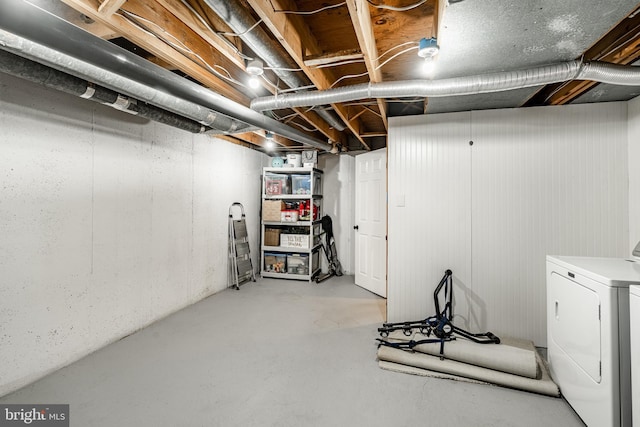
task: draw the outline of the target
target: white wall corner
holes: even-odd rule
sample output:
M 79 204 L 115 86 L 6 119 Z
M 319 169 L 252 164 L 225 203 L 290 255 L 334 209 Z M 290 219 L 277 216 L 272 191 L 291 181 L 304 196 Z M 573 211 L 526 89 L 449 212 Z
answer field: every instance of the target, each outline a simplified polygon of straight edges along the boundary
M 628 102 L 628 159 L 629 181 L 629 237 L 630 253 L 640 240 L 640 97 L 636 97 Z

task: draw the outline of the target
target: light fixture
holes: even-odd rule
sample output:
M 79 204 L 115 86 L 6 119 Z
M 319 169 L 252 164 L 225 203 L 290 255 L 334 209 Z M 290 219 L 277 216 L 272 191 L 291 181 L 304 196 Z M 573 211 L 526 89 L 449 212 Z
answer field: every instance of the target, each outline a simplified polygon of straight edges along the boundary
M 419 42 L 419 46 L 418 55 L 422 58 L 433 58 L 439 51 L 439 47 L 437 44 L 437 40 L 434 36 L 430 38 L 422 38 Z
M 262 61 L 258 59 L 253 59 L 247 63 L 245 70 L 251 76 L 249 80 L 249 84 L 253 89 L 260 87 L 259 77 L 264 73 L 264 69 Z
M 271 150 L 276 147 L 275 146 L 274 137 L 274 133 L 270 131 L 265 131 L 265 138 L 266 140 L 264 146 L 267 150 Z
M 248 82 L 250 87 L 254 89 L 256 89 L 261 85 L 257 76 L 251 76 Z
M 422 68 L 422 70 L 423 74 L 430 77 L 434 73 L 435 69 L 435 63 L 436 58 L 434 57 L 426 57 L 428 58 L 424 58 L 424 62 Z

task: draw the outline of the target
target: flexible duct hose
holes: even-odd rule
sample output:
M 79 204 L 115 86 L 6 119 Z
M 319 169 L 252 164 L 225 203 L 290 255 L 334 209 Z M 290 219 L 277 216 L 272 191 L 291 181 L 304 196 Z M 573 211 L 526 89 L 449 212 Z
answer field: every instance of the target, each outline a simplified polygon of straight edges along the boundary
M 258 111 L 298 107 L 305 107 L 331 103 L 341 103 L 371 98 L 424 97 L 441 97 L 480 94 L 532 87 L 572 80 L 590 80 L 604 83 L 633 86 L 640 85 L 640 67 L 634 67 L 595 62 L 582 64 L 579 60 L 525 70 L 520 70 L 430 81 L 420 80 L 374 83 L 347 86 L 329 90 L 256 98 L 251 103 L 251 108 Z

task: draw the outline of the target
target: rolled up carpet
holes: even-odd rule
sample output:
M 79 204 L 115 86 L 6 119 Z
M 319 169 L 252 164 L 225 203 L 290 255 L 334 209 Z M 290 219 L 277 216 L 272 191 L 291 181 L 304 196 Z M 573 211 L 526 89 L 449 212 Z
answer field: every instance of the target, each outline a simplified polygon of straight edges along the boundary
M 434 378 L 461 381 L 478 384 L 487 385 L 491 383 L 486 382 L 450 374 L 443 373 L 424 369 L 381 360 L 379 360 L 378 363 L 380 368 L 394 372 L 405 373 L 420 376 L 426 376 Z
M 478 344 L 464 338 L 457 337 L 454 341 L 444 342 L 443 357 L 453 360 L 529 378 L 538 378 L 538 364 L 536 360 L 535 350 L 532 345 L 528 349 L 525 342 L 508 338 L 503 338 L 500 344 Z M 404 335 L 401 331 L 394 331 L 389 335 L 388 340 L 395 342 L 412 340 L 417 341 L 433 338 L 416 332 L 409 336 Z M 440 356 L 441 343 L 428 343 L 416 345 L 413 349 L 419 352 L 436 356 Z
M 452 360 L 444 359 L 424 353 L 407 351 L 386 346 L 380 346 L 378 353 L 379 360 L 421 369 L 459 376 L 512 388 L 556 397 L 560 395 L 559 387 L 551 379 L 545 364 L 534 349 L 534 354 L 540 369 L 539 379 L 535 379 L 511 374 Z M 408 373 L 416 373 L 415 369 L 407 369 Z M 396 364 L 395 370 L 399 370 Z

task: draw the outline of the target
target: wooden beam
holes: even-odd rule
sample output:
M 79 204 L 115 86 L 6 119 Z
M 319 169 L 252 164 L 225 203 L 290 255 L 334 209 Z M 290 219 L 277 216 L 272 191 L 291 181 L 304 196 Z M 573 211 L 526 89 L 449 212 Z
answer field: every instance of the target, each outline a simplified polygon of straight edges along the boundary
M 251 143 L 266 148 L 268 144 L 268 139 L 263 135 L 257 131 L 255 132 L 249 132 L 234 134 L 234 137 Z M 279 145 L 285 147 L 301 147 L 301 144 L 299 144 L 286 138 L 281 137 L 276 135 L 272 141 Z
M 597 60 L 623 65 L 627 65 L 631 64 L 640 58 L 640 33 L 636 33 L 631 40 L 627 40 L 608 54 L 601 57 Z M 599 83 L 591 81 L 578 81 L 569 82 L 561 86 L 553 95 L 548 98 L 548 103 L 552 105 L 563 105 L 569 103 L 599 84 Z
M 98 8 L 98 12 L 105 16 L 109 16 L 113 14 L 118 11 L 121 7 L 127 0 L 104 0 Z
M 245 70 L 245 62 L 236 50 L 227 42 L 223 39 L 224 36 L 213 33 L 209 28 L 202 23 L 194 13 L 183 5 L 181 0 L 155 0 L 172 14 L 174 15 L 194 32 L 206 41 L 240 69 Z M 192 7 L 197 14 L 206 21 L 212 21 L 212 15 L 206 15 L 199 5 L 194 3 Z M 216 20 L 215 25 L 220 26 L 224 24 Z M 223 31 L 230 31 L 227 27 Z M 212 27 L 213 30 L 218 29 Z
M 245 147 L 252 147 L 250 146 L 255 145 L 262 146 L 258 144 L 253 144 L 237 138 L 227 135 L 211 135 L 212 138 L 216 138 L 219 139 L 238 145 Z
M 366 112 L 368 111 L 364 108 L 363 108 L 360 110 L 355 114 L 349 118 L 349 121 L 354 120 Z
M 362 136 L 364 138 L 380 137 L 384 137 L 388 134 L 385 132 L 366 132 L 368 133 L 363 133 Z
M 330 69 L 322 68 L 313 68 L 306 65 L 304 60 L 306 55 L 320 55 L 321 51 L 316 38 L 300 16 L 274 12 L 274 10 L 296 10 L 296 3 L 290 0 L 272 0 L 268 2 L 257 0 L 248 0 L 248 2 L 290 55 L 318 89 L 329 89 L 335 80 Z M 363 145 L 368 148 L 367 144 L 360 135 L 361 123 L 357 121 L 349 121 L 346 107 L 339 104 L 332 104 L 334 110 Z
M 382 82 L 382 73 L 378 67 L 379 63 L 378 59 L 379 55 L 376 44 L 368 2 L 365 0 L 347 0 L 346 2 L 359 43 L 364 56 L 365 62 L 371 82 L 375 83 Z M 385 127 L 388 131 L 387 108 L 385 99 L 377 99 L 377 103 L 380 111 L 380 115 L 383 121 Z
M 363 108 L 377 116 L 381 118 L 382 118 L 382 116 L 381 114 L 370 107 L 366 106 L 363 106 Z
M 194 10 L 199 16 L 208 21 L 213 21 L 210 29 L 201 22 L 194 14 L 194 13 L 183 5 L 181 0 L 155 0 L 183 22 L 193 31 L 209 43 L 230 61 L 243 70 L 245 69 L 245 63 L 237 50 L 233 48 L 218 35 L 211 32 L 212 29 L 231 31 L 215 14 L 209 13 L 197 2 L 190 2 Z M 332 128 L 321 118 L 314 112 L 306 112 L 302 109 L 296 109 L 303 119 L 316 128 L 326 137 L 335 141 L 343 142 L 344 138 L 339 132 Z M 270 85 L 263 86 L 272 93 L 275 93 L 275 89 Z
M 95 20 L 114 29 L 132 42 L 170 64 L 201 83 L 220 93 L 230 99 L 245 105 L 249 105 L 249 98 L 235 87 L 215 75 L 195 59 L 186 56 L 158 38 L 151 35 L 146 31 L 117 13 L 109 16 L 105 16 L 98 12 L 99 4 L 97 0 L 61 0 L 66 4 Z M 128 11 L 160 25 L 166 32 L 178 37 L 190 50 L 214 64 L 218 64 L 233 71 L 233 65 L 187 27 L 173 15 L 157 3 L 146 3 L 139 0 L 131 0 L 122 6 Z M 168 39 L 172 38 L 165 34 Z

